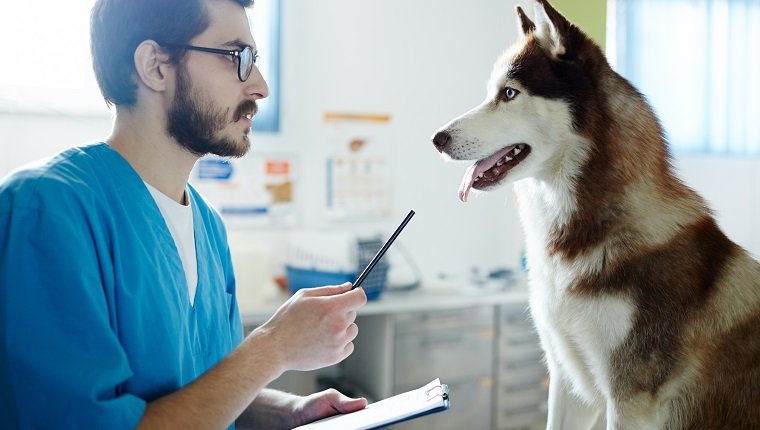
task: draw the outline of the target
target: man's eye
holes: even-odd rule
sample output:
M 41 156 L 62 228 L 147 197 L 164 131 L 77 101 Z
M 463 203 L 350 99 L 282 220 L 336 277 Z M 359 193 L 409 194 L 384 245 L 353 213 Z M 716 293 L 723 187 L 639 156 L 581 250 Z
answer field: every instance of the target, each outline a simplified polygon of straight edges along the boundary
M 513 100 L 520 92 L 519 91 L 515 89 L 510 87 L 506 87 L 504 90 L 504 95 L 507 101 Z

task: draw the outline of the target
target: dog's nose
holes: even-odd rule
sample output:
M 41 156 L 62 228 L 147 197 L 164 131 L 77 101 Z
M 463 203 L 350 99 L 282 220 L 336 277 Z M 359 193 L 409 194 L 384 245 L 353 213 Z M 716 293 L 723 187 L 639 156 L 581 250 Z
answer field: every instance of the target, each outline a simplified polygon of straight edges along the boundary
M 451 140 L 451 136 L 448 132 L 444 131 L 439 131 L 434 135 L 432 139 L 433 143 L 438 150 L 441 151 L 450 144 Z

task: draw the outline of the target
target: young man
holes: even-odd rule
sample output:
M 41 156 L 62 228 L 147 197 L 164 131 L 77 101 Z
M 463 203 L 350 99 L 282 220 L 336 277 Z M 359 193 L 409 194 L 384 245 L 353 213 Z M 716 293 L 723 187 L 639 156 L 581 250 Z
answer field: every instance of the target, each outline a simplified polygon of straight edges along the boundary
M 351 353 L 358 328 L 354 323 L 356 309 L 367 302 L 362 289 L 350 290 L 350 284 L 297 292 L 273 317 L 243 340 L 226 232 L 219 216 L 187 182 L 195 161 L 207 153 L 236 157 L 244 155 L 250 147 L 248 135 L 258 99 L 266 97 L 269 89 L 255 65 L 256 50 L 245 11 L 252 0 L 99 0 L 93 9 L 91 37 L 94 68 L 106 101 L 117 106 L 113 132 L 104 142 L 66 150 L 51 159 L 13 173 L 0 184 L 0 428 L 113 429 L 143 428 L 217 429 L 229 426 L 236 420 L 261 429 L 289 428 L 327 416 L 366 407 L 366 399 L 350 399 L 331 389 L 304 398 L 264 388 L 286 370 L 308 370 L 338 363 Z

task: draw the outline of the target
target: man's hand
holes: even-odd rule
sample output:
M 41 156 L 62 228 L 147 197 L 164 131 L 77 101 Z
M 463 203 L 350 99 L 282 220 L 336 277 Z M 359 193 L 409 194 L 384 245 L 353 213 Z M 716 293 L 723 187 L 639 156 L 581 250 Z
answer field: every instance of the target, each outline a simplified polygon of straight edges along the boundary
M 334 389 L 330 389 L 304 397 L 271 389 L 264 389 L 239 418 L 236 422 L 239 427 L 258 430 L 289 429 L 313 422 L 334 415 L 353 412 L 365 408 L 367 404 L 367 400 L 363 398 L 353 399 L 342 394 Z
M 356 316 L 356 310 L 367 302 L 365 292 L 360 288 L 351 291 L 351 282 L 343 285 L 301 289 L 285 302 L 269 320 L 255 331 L 271 340 L 274 355 L 283 372 L 287 370 L 313 370 L 338 363 L 350 355 L 354 348 L 353 341 L 358 333 L 358 326 L 354 323 Z
M 291 428 L 306 424 L 332 415 L 348 413 L 363 409 L 367 406 L 367 400 L 363 398 L 352 399 L 346 396 L 334 389 L 329 389 L 324 391 L 301 398 L 294 407 L 293 421 Z
M 354 348 L 353 341 L 359 332 L 355 322 L 356 310 L 368 301 L 362 288 L 351 290 L 351 282 L 338 286 L 301 289 L 282 305 L 268 321 L 256 329 L 232 355 L 244 357 L 246 362 L 255 366 L 256 371 L 268 375 L 267 383 L 288 370 L 313 370 L 338 363 L 352 353 Z M 334 390 L 328 390 L 303 397 L 263 388 L 238 420 L 239 424 L 257 429 L 291 428 L 332 415 L 350 412 L 364 408 L 367 403 L 365 399 L 351 399 Z M 244 377 L 245 372 L 238 372 L 236 377 Z

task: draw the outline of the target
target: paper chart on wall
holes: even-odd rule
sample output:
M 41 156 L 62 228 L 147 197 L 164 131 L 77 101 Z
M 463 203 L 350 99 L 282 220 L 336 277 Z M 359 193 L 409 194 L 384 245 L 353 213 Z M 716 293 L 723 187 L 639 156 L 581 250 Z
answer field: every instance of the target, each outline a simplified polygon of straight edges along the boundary
M 345 115 L 337 118 L 327 119 L 329 127 L 329 154 L 326 167 L 326 210 L 329 218 L 340 220 L 360 220 L 389 216 L 392 210 L 393 188 L 392 163 L 390 157 L 390 144 L 386 136 L 388 128 L 389 117 L 378 115 Z
M 212 204 L 222 215 L 228 225 L 237 226 L 271 226 L 276 225 L 291 226 L 295 224 L 296 212 L 294 198 L 295 174 L 295 161 L 293 156 L 287 154 L 271 155 L 258 155 L 250 154 L 243 159 L 228 159 L 217 157 L 206 157 L 198 161 L 191 176 L 191 182 Z

